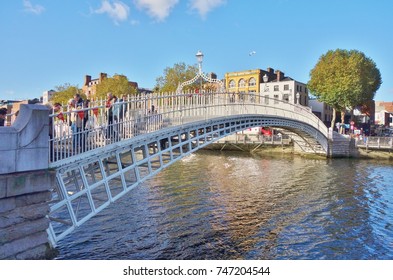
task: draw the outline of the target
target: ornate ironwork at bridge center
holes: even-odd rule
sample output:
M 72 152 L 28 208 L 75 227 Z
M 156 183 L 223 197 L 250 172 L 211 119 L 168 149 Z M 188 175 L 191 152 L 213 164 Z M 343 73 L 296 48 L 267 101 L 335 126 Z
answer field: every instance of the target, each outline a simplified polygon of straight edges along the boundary
M 223 137 L 251 127 L 280 127 L 292 132 L 305 141 L 301 144 L 315 152 L 327 155 L 329 147 L 328 138 L 328 129 L 307 107 L 282 101 L 267 98 L 259 94 L 248 94 L 236 95 L 221 92 L 217 93 L 192 94 L 188 93 L 176 94 L 158 94 L 134 96 L 125 101 L 114 103 L 116 115 L 110 123 L 108 117 L 108 108 L 101 104 L 92 104 L 92 107 L 55 113 L 51 115 L 53 120 L 50 167 L 56 168 L 57 172 L 50 213 L 49 237 L 53 245 L 79 226 L 142 182 L 153 176 L 174 162 Z M 67 119 L 74 113 L 82 119 L 83 129 L 72 131 Z

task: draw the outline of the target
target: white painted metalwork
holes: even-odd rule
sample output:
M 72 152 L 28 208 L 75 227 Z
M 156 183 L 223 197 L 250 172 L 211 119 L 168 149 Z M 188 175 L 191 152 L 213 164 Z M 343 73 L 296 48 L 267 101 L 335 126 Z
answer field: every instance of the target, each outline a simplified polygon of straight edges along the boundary
M 238 96 L 222 92 L 200 94 L 156 94 L 131 96 L 126 100 L 115 104 L 116 117 L 109 121 L 108 110 L 103 103 L 96 102 L 91 107 L 73 111 L 58 112 L 52 115 L 53 123 L 51 143 L 51 158 L 50 167 L 56 168 L 57 172 L 50 213 L 50 225 L 48 231 L 51 243 L 56 246 L 57 242 L 116 200 L 144 181 L 178 160 L 215 141 L 233 133 L 254 127 L 282 127 L 299 135 L 312 151 L 328 153 L 328 129 L 308 108 L 295 104 L 274 100 L 266 103 L 266 98 L 259 94 L 246 93 Z M 69 121 L 71 114 L 82 119 L 83 129 L 77 130 L 71 129 Z M 90 116 L 85 121 L 84 116 Z
M 198 51 L 196 55 L 198 62 L 198 72 L 196 76 L 190 80 L 184 82 L 180 84 L 179 85 L 176 91 L 178 93 L 182 93 L 185 86 L 190 85 L 194 83 L 199 79 L 202 79 L 210 83 L 219 85 L 218 91 L 220 92 L 224 92 L 225 88 L 224 84 L 221 80 L 217 79 L 213 79 L 205 75 L 202 70 L 202 66 L 203 56 L 204 56 L 201 51 Z

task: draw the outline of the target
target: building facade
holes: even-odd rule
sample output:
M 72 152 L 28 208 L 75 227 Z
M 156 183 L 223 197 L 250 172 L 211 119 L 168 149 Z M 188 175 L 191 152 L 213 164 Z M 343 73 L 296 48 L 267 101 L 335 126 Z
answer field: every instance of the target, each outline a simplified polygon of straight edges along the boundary
M 393 127 L 393 102 L 379 101 L 375 101 L 375 113 L 374 111 L 375 117 L 375 124 L 378 125 L 382 126 Z
M 310 99 L 309 102 L 309 106 L 314 114 L 322 120 L 326 126 L 330 127 L 332 119 L 333 119 L 333 108 L 325 103 L 323 102 L 321 102 L 316 99 Z
M 98 85 L 109 76 L 105 73 L 100 73 L 98 78 L 94 79 L 92 79 L 90 75 L 85 75 L 84 85 L 82 86 L 82 90 L 85 95 L 86 95 L 87 99 L 93 99 L 96 95 L 97 89 L 97 85 Z M 138 90 L 138 83 L 130 81 L 129 82 L 130 86 Z M 123 76 L 128 80 L 126 76 L 122 75 L 116 75 L 112 77 L 114 78 Z
M 94 79 L 89 75 L 85 75 L 84 83 L 82 89 L 83 93 L 85 94 L 88 99 L 90 99 L 96 95 L 96 89 L 97 85 L 101 83 L 103 79 L 107 78 L 107 74 L 105 73 L 100 73 L 98 78 Z
M 225 74 L 225 87 L 229 93 L 256 93 L 260 92 L 260 84 L 263 78 L 263 75 L 267 73 L 266 71 L 259 69 L 255 69 L 253 70 L 249 70 L 234 72 L 229 72 Z
M 267 70 L 257 69 L 225 73 L 225 84 L 228 93 L 242 94 L 243 93 L 260 93 L 264 98 L 264 103 L 284 101 L 294 104 L 298 103 L 305 106 L 308 106 L 308 92 L 306 84 L 296 81 L 290 77 L 286 77 L 283 72 L 269 67 Z
M 50 102 L 52 96 L 57 92 L 53 90 L 51 90 L 43 92 L 42 103 L 45 104 L 49 103 L 49 100 Z
M 308 90 L 306 84 L 297 81 L 289 77 L 285 76 L 285 73 L 279 70 L 274 71 L 272 68 L 268 68 L 267 82 L 262 81 L 260 86 L 262 95 L 265 97 L 265 103 L 273 99 L 273 102 L 277 102 L 278 100 L 283 101 L 294 104 L 299 104 L 305 106 L 309 106 L 309 101 Z

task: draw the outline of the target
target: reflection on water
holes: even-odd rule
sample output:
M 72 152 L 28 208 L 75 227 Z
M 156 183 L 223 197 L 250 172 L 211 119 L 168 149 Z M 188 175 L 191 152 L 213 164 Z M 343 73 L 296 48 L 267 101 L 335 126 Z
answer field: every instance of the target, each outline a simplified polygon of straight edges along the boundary
M 243 153 L 211 152 L 196 153 L 171 166 L 143 185 L 135 189 L 88 222 L 61 242 L 59 246 L 59 259 L 393 259 L 393 165 L 347 159 L 327 160 L 313 160 L 289 156 L 253 156 Z

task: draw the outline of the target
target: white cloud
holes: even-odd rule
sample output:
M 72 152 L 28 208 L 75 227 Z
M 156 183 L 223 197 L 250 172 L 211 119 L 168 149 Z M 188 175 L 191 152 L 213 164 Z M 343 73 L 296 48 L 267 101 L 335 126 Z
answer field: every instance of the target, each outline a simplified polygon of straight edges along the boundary
M 37 4 L 38 5 L 33 5 L 30 0 L 25 0 L 23 1 L 24 11 L 31 13 L 33 13 L 37 15 L 41 14 L 46 9 L 42 6 Z
M 136 0 L 134 1 L 137 7 L 141 9 L 146 9 L 149 15 L 159 21 L 162 21 L 169 16 L 170 13 L 173 8 L 179 1 L 180 0 Z
M 224 0 L 190 0 L 190 5 L 192 10 L 193 9 L 197 10 L 201 17 L 204 18 L 206 17 L 207 13 L 208 13 L 212 10 L 226 3 L 226 1 Z
M 115 24 L 117 24 L 121 21 L 126 21 L 128 18 L 130 8 L 123 2 L 117 0 L 113 1 L 103 0 L 100 8 L 96 10 L 94 10 L 94 13 L 101 14 L 108 14 L 108 16 L 114 20 Z

